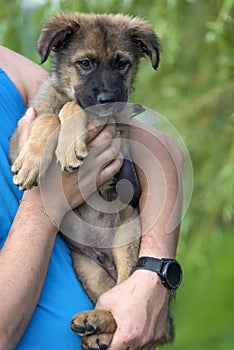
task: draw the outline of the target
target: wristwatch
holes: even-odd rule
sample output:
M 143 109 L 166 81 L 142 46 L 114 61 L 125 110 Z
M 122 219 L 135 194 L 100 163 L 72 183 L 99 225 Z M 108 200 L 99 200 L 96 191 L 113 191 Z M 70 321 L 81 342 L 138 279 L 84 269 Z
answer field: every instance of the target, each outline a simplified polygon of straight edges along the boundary
M 182 279 L 182 270 L 180 265 L 176 260 L 172 259 L 164 258 L 160 259 L 151 257 L 144 256 L 139 258 L 137 263 L 133 271 L 140 269 L 150 270 L 156 272 L 159 276 L 163 285 L 167 288 L 171 290 L 175 290 L 180 286 Z

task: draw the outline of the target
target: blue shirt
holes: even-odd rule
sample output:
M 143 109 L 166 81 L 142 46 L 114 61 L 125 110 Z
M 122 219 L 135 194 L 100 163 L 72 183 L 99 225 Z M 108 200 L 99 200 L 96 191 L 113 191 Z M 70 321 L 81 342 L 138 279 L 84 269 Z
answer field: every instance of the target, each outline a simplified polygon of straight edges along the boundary
M 76 350 L 81 349 L 80 344 L 80 339 L 75 333 L 70 330 L 70 321 L 74 314 L 80 311 L 91 309 L 93 306 L 77 279 L 72 266 L 70 251 L 61 238 L 57 236 L 51 257 L 47 275 L 43 289 L 37 306 L 30 322 L 16 350 L 49 350 L 53 349 L 60 350 Z M 0 176 L 0 250 L 3 245 L 11 226 L 12 222 L 17 210 L 22 193 L 13 183 L 8 156 L 9 150 L 9 139 L 17 126 L 17 122 L 23 115 L 25 111 L 25 106 L 21 96 L 15 86 L 3 70 L 0 69 Z

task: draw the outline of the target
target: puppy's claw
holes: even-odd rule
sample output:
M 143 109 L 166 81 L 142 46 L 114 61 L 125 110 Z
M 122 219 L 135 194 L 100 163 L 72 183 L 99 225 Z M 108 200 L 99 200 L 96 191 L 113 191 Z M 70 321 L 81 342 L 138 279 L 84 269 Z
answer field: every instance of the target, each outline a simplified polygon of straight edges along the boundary
M 11 170 L 11 171 L 13 175 L 17 175 L 18 174 L 18 170 L 13 166 L 15 165 L 12 165 Z
M 84 160 L 87 156 L 88 155 L 78 155 L 76 156 L 79 161 L 83 162 Z
M 88 335 L 90 335 L 98 332 L 99 330 L 99 328 L 97 326 L 96 328 L 91 324 L 89 323 L 87 319 L 84 320 L 82 326 L 79 322 L 78 324 L 76 319 L 73 319 L 71 322 L 70 326 L 72 330 L 81 336 Z
M 20 186 L 20 185 L 17 180 L 16 176 L 13 176 L 13 182 L 15 185 Z
M 74 322 L 73 323 L 73 319 L 71 322 L 71 326 L 70 324 L 72 330 L 81 336 L 83 336 L 85 333 L 85 327 L 79 325 Z
M 71 172 L 70 173 L 76 170 L 80 167 L 81 164 L 77 165 L 71 165 L 63 166 L 63 170 L 67 172 Z
M 106 350 L 108 346 L 108 345 L 101 342 L 99 338 L 96 339 L 96 344 L 98 345 L 100 350 Z
M 20 190 L 28 190 L 32 188 L 34 186 L 38 186 L 39 180 L 38 174 L 28 172 L 26 176 L 19 172 L 19 174 L 15 174 L 13 177 L 13 183 L 17 186 L 18 186 Z
M 86 325 L 86 330 L 90 333 L 94 333 L 95 331 L 95 330 L 94 326 L 88 323 Z
M 56 151 L 57 160 L 61 165 L 62 170 L 69 172 L 72 172 L 80 167 L 83 163 L 88 154 L 87 150 L 81 153 L 80 151 L 78 155 L 74 151 L 70 153 L 67 152 L 63 157 L 60 157 L 59 152 Z

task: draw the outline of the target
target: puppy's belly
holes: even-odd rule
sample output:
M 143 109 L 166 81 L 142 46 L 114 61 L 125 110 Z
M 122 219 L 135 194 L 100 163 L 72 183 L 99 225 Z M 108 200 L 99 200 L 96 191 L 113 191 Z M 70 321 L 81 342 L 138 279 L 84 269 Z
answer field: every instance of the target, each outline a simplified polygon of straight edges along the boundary
M 86 255 L 104 268 L 115 281 L 117 275 L 115 266 L 112 255 L 112 250 L 115 233 L 120 223 L 120 218 L 118 210 L 112 213 L 106 213 L 103 208 L 99 204 L 100 212 L 86 203 L 85 203 L 77 209 L 66 214 L 61 225 L 61 235 L 71 248 Z

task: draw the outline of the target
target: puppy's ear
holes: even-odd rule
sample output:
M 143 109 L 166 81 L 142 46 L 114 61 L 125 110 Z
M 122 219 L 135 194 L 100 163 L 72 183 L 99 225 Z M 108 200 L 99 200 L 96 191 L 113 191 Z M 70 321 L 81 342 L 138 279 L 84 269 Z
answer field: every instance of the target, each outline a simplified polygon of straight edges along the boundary
M 57 15 L 54 15 L 45 23 L 38 41 L 38 50 L 41 57 L 41 63 L 44 63 L 47 59 L 51 51 L 51 50 L 56 51 L 63 47 L 71 38 L 73 34 L 77 31 L 80 26 L 75 20 L 75 18 L 71 15 L 66 15 L 61 13 Z
M 131 26 L 129 30 L 129 34 L 134 43 L 137 45 L 138 51 L 141 57 L 145 55 L 147 55 L 150 57 L 153 68 L 156 70 L 159 64 L 160 58 L 160 45 L 159 40 L 157 36 L 154 31 L 148 23 L 137 18 L 133 18 L 131 21 Z

